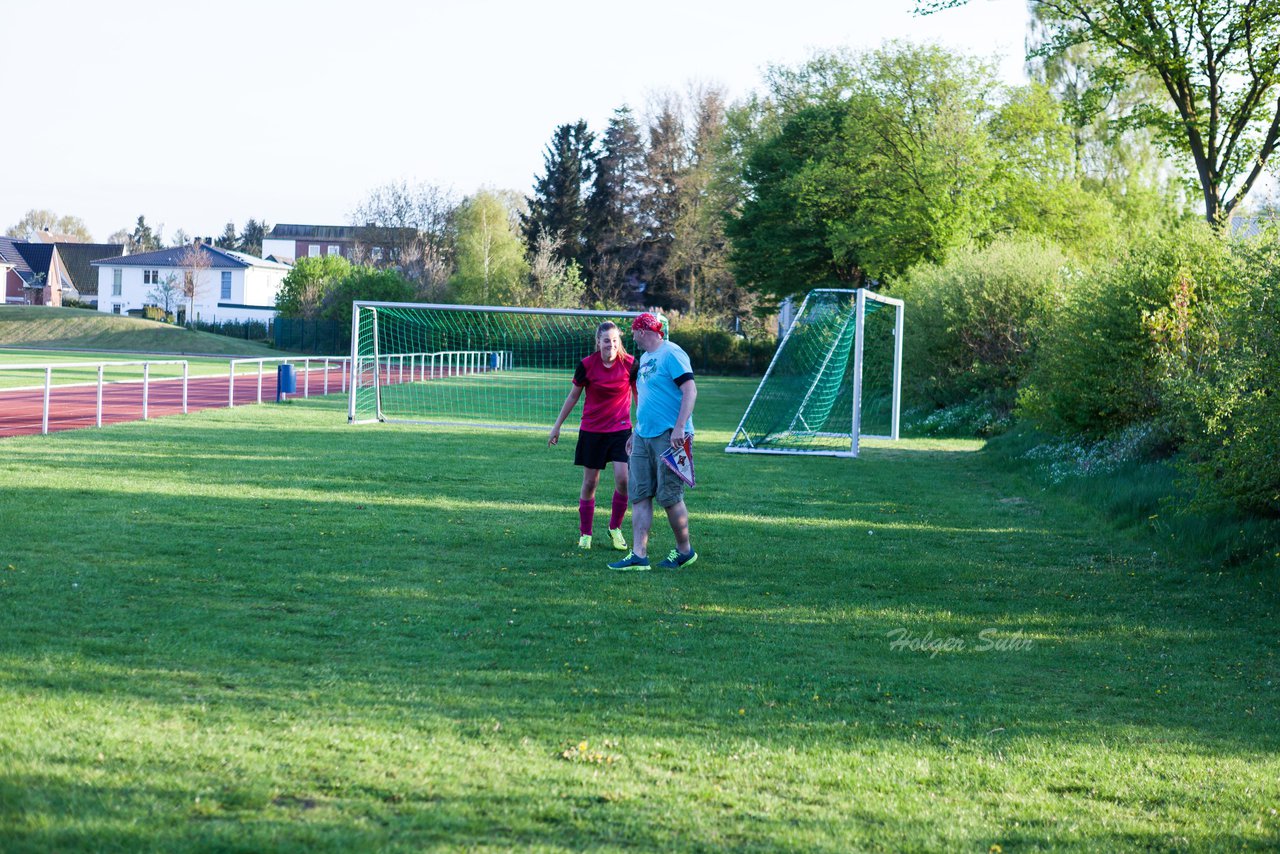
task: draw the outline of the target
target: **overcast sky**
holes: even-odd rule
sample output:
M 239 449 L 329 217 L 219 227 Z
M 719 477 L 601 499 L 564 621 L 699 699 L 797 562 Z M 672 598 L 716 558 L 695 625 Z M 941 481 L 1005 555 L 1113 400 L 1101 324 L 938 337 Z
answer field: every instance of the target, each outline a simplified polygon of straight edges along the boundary
M 226 0 L 216 4 L 141 1 L 118 4 L 72 0 L 51 4 L 0 0 L 5 38 L 0 41 L 0 78 L 7 93 L 0 116 L 0 231 L 34 207 L 80 216 L 99 242 L 143 215 L 169 237 L 180 227 L 190 235 L 219 234 L 228 220 L 343 224 L 372 187 L 401 179 L 437 183 L 465 195 L 484 185 L 529 193 L 554 127 L 583 117 L 598 132 L 620 104 L 642 113 L 654 91 L 686 89 L 691 80 L 722 85 L 734 100 L 761 88 L 761 70 L 771 64 L 799 64 L 817 49 L 874 47 L 893 37 L 938 44 L 997 60 L 1004 80 L 1022 83 L 1026 0 L 973 0 L 962 8 L 916 19 L 913 0 L 651 0 L 645 2 L 476 0 L 452 2 Z

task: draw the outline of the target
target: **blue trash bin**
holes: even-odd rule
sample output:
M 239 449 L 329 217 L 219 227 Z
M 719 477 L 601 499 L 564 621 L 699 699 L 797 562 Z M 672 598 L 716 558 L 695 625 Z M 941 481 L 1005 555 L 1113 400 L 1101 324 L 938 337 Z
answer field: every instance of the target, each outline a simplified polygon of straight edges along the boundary
M 277 383 L 277 392 L 276 401 L 281 403 L 284 394 L 292 394 L 296 392 L 296 378 L 294 366 L 288 363 L 282 363 L 278 366 Z

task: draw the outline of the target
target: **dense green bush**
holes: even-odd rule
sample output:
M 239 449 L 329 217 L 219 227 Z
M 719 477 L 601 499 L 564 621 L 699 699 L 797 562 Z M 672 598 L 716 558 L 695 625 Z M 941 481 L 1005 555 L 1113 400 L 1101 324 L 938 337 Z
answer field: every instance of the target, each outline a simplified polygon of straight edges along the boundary
M 671 330 L 671 340 L 685 350 L 695 371 L 702 374 L 758 375 L 763 373 L 777 347 L 777 339 L 774 335 L 762 332 L 758 336 L 749 338 L 726 329 L 697 326 L 677 325 L 673 322 Z
M 1249 243 L 1236 245 L 1233 251 L 1241 270 L 1239 287 L 1208 294 L 1183 285 L 1169 306 L 1151 315 L 1151 324 L 1163 362 L 1162 390 L 1184 439 L 1184 469 L 1194 474 L 1198 503 L 1209 508 L 1225 507 L 1264 517 L 1280 518 L 1280 303 L 1280 233 L 1270 232 Z
M 917 266 L 891 292 L 907 301 L 904 341 L 904 380 L 909 398 L 930 407 L 949 407 L 961 402 L 981 401 L 999 422 L 1015 404 L 1018 387 L 1029 372 L 1047 320 L 1065 304 L 1067 289 L 1074 276 L 1070 263 L 1058 247 L 1033 238 L 1002 239 L 984 248 L 967 248 L 953 253 L 943 264 Z
M 1054 313 L 1021 398 L 1020 413 L 1029 416 L 1038 426 L 1051 432 L 1081 435 L 1092 440 L 1108 436 L 1134 423 L 1160 420 L 1173 415 L 1163 404 L 1162 381 L 1165 372 L 1153 320 L 1188 293 L 1193 313 L 1214 302 L 1215 295 L 1230 294 L 1237 286 L 1239 272 L 1228 243 L 1202 223 L 1189 223 L 1161 235 L 1145 236 L 1113 263 L 1101 263 L 1071 292 L 1064 308 Z
M 352 300 L 411 301 L 415 295 L 413 285 L 396 271 L 352 264 L 340 255 L 330 255 L 323 258 L 301 258 L 285 278 L 276 299 L 276 307 L 282 317 L 331 320 L 341 324 L 351 324 Z
M 374 268 L 365 266 L 352 266 L 349 272 L 333 284 L 325 293 L 321 302 L 320 317 L 347 325 L 351 324 L 353 300 L 397 302 L 408 302 L 413 300 L 415 294 L 413 285 L 395 270 Z

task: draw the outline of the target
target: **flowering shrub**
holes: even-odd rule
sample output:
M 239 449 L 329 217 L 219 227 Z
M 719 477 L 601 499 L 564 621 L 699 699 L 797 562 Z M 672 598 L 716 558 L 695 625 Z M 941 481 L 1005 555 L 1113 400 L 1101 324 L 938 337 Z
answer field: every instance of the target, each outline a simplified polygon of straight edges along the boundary
M 1010 414 L 982 400 L 973 400 L 930 411 L 914 410 L 903 415 L 904 431 L 914 435 L 937 436 L 968 436 L 988 437 L 1004 432 L 1013 424 Z
M 1037 445 L 1025 452 L 1024 458 L 1036 463 L 1038 469 L 1047 479 L 1056 484 L 1072 479 L 1113 473 L 1125 465 L 1150 459 L 1167 446 L 1170 435 L 1165 427 L 1154 421 L 1130 425 L 1108 438 L 1092 441 L 1079 437 L 1058 442 L 1050 442 Z

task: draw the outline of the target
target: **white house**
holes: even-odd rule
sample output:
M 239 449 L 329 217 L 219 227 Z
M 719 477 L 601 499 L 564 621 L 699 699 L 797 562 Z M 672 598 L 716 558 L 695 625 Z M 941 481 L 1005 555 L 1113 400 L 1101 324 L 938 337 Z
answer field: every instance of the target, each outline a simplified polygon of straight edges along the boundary
M 159 291 L 165 282 L 173 281 L 176 291 L 170 309 L 185 317 L 189 300 L 182 294 L 183 282 L 194 277 L 196 291 L 192 308 L 193 319 L 209 322 L 256 320 L 267 321 L 276 317 L 275 299 L 290 266 L 201 243 L 192 245 L 203 254 L 208 266 L 193 266 L 185 255 L 193 247 L 183 246 L 91 262 L 98 272 L 98 311 L 119 314 L 161 304 Z

